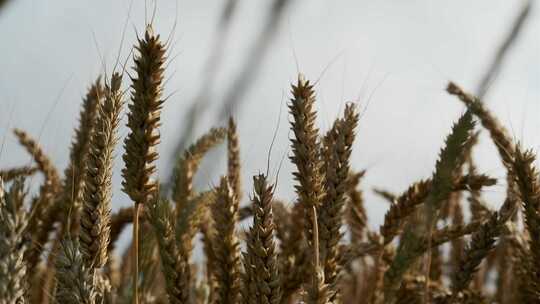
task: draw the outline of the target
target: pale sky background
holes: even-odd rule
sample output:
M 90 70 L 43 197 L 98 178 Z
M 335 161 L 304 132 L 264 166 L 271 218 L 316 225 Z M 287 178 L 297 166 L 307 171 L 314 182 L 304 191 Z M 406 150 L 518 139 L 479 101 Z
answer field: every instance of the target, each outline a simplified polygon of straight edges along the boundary
M 308 79 L 316 80 L 320 129 L 326 130 L 342 108 L 345 101 L 356 100 L 363 114 L 359 126 L 352 162 L 353 169 L 368 169 L 363 185 L 372 227 L 381 223 L 387 205 L 370 192 L 375 185 L 399 193 L 411 183 L 432 173 L 438 153 L 452 124 L 464 110 L 462 104 L 444 91 L 447 82 L 452 79 L 472 92 L 523 2 L 506 0 L 448 1 L 419 0 L 381 1 L 352 0 L 348 1 L 296 0 L 290 4 L 253 85 L 246 95 L 243 106 L 229 111 L 238 120 L 246 192 L 251 191 L 253 174 L 266 171 L 267 154 L 277 122 L 281 118 L 270 162 L 271 178 L 275 179 L 281 158 L 289 153 L 289 116 L 284 102 L 289 98 L 289 86 L 298 73 L 297 64 Z M 0 167 L 28 164 L 29 157 L 17 144 L 9 129 L 16 127 L 24 129 L 37 138 L 62 172 L 70 155 L 68 149 L 86 88 L 102 70 L 101 57 L 109 71 L 114 65 L 130 1 L 13 0 L 0 14 L 0 135 L 5 141 L 0 160 Z M 217 20 L 226 1 L 211 0 L 184 1 L 158 1 L 154 28 L 166 39 L 171 33 L 177 15 L 178 25 L 173 33 L 165 95 L 171 95 L 164 106 L 162 134 L 161 157 L 158 163 L 160 176 L 167 176 L 172 167 L 171 152 L 178 138 L 185 113 L 202 84 L 204 64 L 216 39 Z M 486 100 L 488 106 L 524 145 L 538 151 L 540 143 L 540 39 L 540 5 L 535 5 L 524 30 Z M 216 85 L 211 93 L 212 101 L 197 130 L 198 136 L 213 125 L 225 94 L 265 22 L 271 1 L 251 0 L 239 2 L 230 33 L 223 48 L 223 63 L 216 76 Z M 502 180 L 505 174 L 494 147 L 484 134 L 474 154 L 482 171 Z M 125 61 L 136 34 L 144 31 L 144 0 L 134 0 L 120 59 Z M 294 198 L 291 165 L 286 157 L 279 174 L 277 196 L 290 201 Z M 114 208 L 131 203 L 120 190 L 123 148 L 118 147 L 116 160 Z M 216 184 L 226 159 L 222 156 L 219 171 L 213 172 L 203 168 L 197 178 L 204 187 Z M 486 198 L 496 206 L 503 199 L 504 185 L 486 189 Z M 122 125 L 122 141 L 128 130 Z

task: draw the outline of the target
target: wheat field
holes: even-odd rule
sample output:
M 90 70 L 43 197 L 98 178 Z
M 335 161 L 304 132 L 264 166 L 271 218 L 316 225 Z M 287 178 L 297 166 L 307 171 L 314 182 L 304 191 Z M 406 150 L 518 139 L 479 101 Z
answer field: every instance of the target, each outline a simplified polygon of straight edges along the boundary
M 77 127 L 73 132 L 69 163 L 62 173 L 38 141 L 39 136 L 14 128 L 13 135 L 32 158 L 31 164 L 0 169 L 0 304 L 84 303 L 89 304 L 155 303 L 228 304 L 242 303 L 283 304 L 302 303 L 315 304 L 540 303 L 540 179 L 533 150 L 515 141 L 481 98 L 449 81 L 445 91 L 463 105 L 463 113 L 440 142 L 440 153 L 429 178 L 416 181 L 398 193 L 375 190 L 389 205 L 382 224 L 376 229 L 370 228 L 364 198 L 363 178 L 366 171 L 355 168 L 350 162 L 357 130 L 362 121 L 358 104 L 350 101 L 328 130 L 317 129 L 317 86 L 302 74 L 291 84 L 288 103 L 292 176 L 283 176 L 295 189 L 295 199 L 288 201 L 275 196 L 275 185 L 267 173 L 241 177 L 243 161 L 236 121 L 231 116 L 224 125 L 208 126 L 208 131 L 177 155 L 171 184 L 158 178 L 156 162 L 159 157 L 161 114 L 166 99 L 163 94 L 168 57 L 167 43 L 149 24 L 135 43 L 131 71 L 117 70 L 96 77 L 83 99 Z M 201 190 L 194 186 L 195 177 L 207 153 L 224 144 L 228 166 L 216 185 Z M 479 170 L 471 153 L 477 145 L 480 131 L 488 134 L 507 173 L 503 181 Z M 129 197 L 132 206 L 112 212 L 114 152 L 123 144 L 122 191 Z M 495 185 L 505 188 L 505 201 L 499 209 L 493 209 L 482 194 Z M 125 251 L 117 249 L 121 232 L 131 227 L 132 236 Z M 36 192 L 29 190 L 30 181 L 36 174 L 44 178 Z M 122 115 L 126 115 L 128 134 L 121 136 L 119 130 Z M 195 247 L 201 243 L 204 257 L 194 258 Z M 250 224 L 246 230 L 241 227 L 243 220 Z M 250 203 L 240 207 L 243 197 Z

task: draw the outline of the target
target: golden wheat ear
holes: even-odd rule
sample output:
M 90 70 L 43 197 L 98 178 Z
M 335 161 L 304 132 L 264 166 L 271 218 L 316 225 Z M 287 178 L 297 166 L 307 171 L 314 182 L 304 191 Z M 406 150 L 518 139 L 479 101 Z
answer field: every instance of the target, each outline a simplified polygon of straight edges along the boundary
M 23 258 L 27 248 L 24 234 L 27 224 L 27 212 L 23 209 L 26 193 L 24 187 L 24 181 L 20 179 L 15 180 L 11 186 L 8 192 L 5 192 L 2 179 L 0 177 L 0 299 L 6 303 L 24 303 L 25 301 L 28 286 L 26 281 L 27 275 L 27 266 Z
M 1 170 L 0 171 L 0 178 L 2 178 L 4 182 L 8 182 L 17 178 L 22 178 L 34 175 L 34 174 L 40 170 L 36 167 L 24 166 L 20 167 L 14 167 L 9 169 Z
M 212 210 L 212 214 L 215 225 L 215 233 L 213 247 L 213 251 L 215 255 L 215 268 L 213 272 L 216 280 L 216 289 L 215 291 L 216 303 L 230 304 L 239 303 L 241 296 L 241 273 L 240 244 L 236 234 L 236 228 L 238 216 L 239 203 L 226 177 L 222 177 L 219 186 L 216 190 L 216 200 Z
M 513 172 L 512 176 L 515 176 L 515 183 L 518 189 L 518 197 L 522 202 L 526 228 L 529 234 L 529 253 L 532 258 L 532 268 L 529 272 L 529 290 L 538 295 L 540 291 L 540 284 L 532 278 L 537 278 L 540 274 L 540 240 L 540 216 L 538 211 L 540 208 L 540 187 L 539 174 L 534 164 L 536 156 L 531 150 L 523 151 L 518 147 L 516 150 L 513 163 Z M 512 195 L 506 199 L 512 198 Z
M 245 273 L 243 283 L 245 288 L 243 288 L 243 299 L 244 303 L 279 303 L 281 299 L 280 280 L 276 247 L 275 242 L 275 232 L 276 228 L 274 223 L 272 207 L 273 187 L 268 184 L 264 175 L 258 175 L 253 178 L 254 182 L 254 195 L 252 199 L 253 209 L 253 225 L 248 232 L 247 241 L 247 252 L 243 254 L 243 258 Z
M 90 149 L 90 142 L 96 127 L 99 114 L 99 109 L 105 95 L 105 89 L 102 82 L 101 75 L 89 87 L 86 95 L 83 99 L 82 109 L 79 115 L 79 125 L 75 130 L 75 134 L 70 147 L 70 158 L 69 163 L 64 172 L 64 178 L 62 188 L 62 192 L 59 199 L 58 206 L 65 218 L 63 225 L 71 225 L 71 227 L 65 227 L 65 230 L 69 229 L 72 235 L 77 235 L 79 228 L 80 213 L 82 206 L 82 192 L 84 187 Z
M 167 295 L 171 303 L 187 303 L 190 297 L 190 273 L 188 261 L 184 257 L 179 254 L 175 236 L 174 215 L 172 211 L 170 202 L 166 200 L 161 200 L 147 206 L 150 221 L 155 232 L 158 243 L 160 257 L 162 268 L 162 272 L 165 278 Z
M 98 296 L 97 290 L 95 286 L 95 274 L 85 266 L 78 242 L 66 238 L 61 245 L 61 250 L 56 262 L 56 279 L 57 283 L 55 295 L 55 303 L 78 304 L 95 304 Z
M 478 117 L 482 125 L 489 133 L 492 140 L 497 148 L 505 166 L 510 166 L 511 162 L 511 157 L 515 149 L 514 144 L 506 129 L 490 111 L 484 106 L 483 102 L 473 95 L 464 91 L 461 87 L 451 81 L 446 88 L 448 93 L 457 97 L 463 102 L 474 115 Z
M 174 172 L 174 182 L 172 192 L 172 198 L 176 205 L 176 212 L 177 216 L 188 201 L 193 198 L 194 194 L 193 187 L 193 179 L 197 171 L 204 156 L 213 148 L 223 142 L 227 135 L 227 129 L 223 128 L 211 128 L 207 133 L 202 136 L 185 151 L 177 163 Z
M 227 131 L 227 155 L 228 159 L 227 164 L 227 174 L 236 196 L 240 202 L 242 199 L 241 168 L 240 152 L 239 141 L 237 130 L 237 125 L 234 119 L 231 116 L 229 119 Z
M 119 74 L 113 74 L 110 85 L 105 86 L 105 97 L 103 103 L 98 106 L 99 113 L 95 129 L 91 137 L 85 175 L 85 183 L 82 196 L 83 207 L 80 222 L 80 228 L 79 241 L 81 245 L 81 251 L 86 267 L 93 269 L 103 267 L 107 259 L 107 250 L 110 238 L 110 219 L 112 192 L 112 177 L 113 171 L 114 149 L 118 141 L 117 134 L 123 102 L 122 95 L 120 88 L 121 78 Z
M 293 119 L 291 121 L 291 129 L 294 135 L 291 140 L 292 154 L 291 159 L 297 170 L 293 173 L 294 178 L 297 182 L 296 188 L 297 198 L 303 214 L 304 234 L 308 245 L 307 249 L 310 255 L 314 253 L 314 215 L 312 209 L 318 210 L 324 197 L 324 177 L 322 173 L 323 164 L 321 156 L 322 149 L 319 140 L 319 132 L 316 126 L 315 93 L 312 85 L 304 79 L 303 75 L 299 75 L 297 84 L 292 86 L 292 97 L 289 104 L 289 112 Z M 317 286 L 312 286 L 308 291 L 307 299 L 314 299 L 318 297 Z M 310 277 L 317 277 L 319 274 L 312 268 L 310 272 Z
M 53 226 L 56 220 L 56 214 L 51 211 L 55 206 L 55 200 L 60 188 L 60 180 L 58 172 L 50 158 L 46 155 L 42 147 L 26 132 L 15 128 L 14 132 L 20 143 L 32 157 L 36 164 L 36 166 L 44 176 L 44 181 L 39 190 L 39 194 L 32 202 L 30 209 L 31 216 L 27 227 L 28 233 L 32 238 L 32 243 L 25 254 L 25 259 L 29 268 L 33 268 L 39 261 L 44 247 L 48 240 L 49 234 L 53 229 Z
M 320 248 L 320 254 L 322 265 L 324 272 L 325 283 L 329 285 L 329 301 L 333 302 L 338 301 L 339 296 L 338 291 L 338 275 L 341 269 L 339 261 L 339 244 L 342 238 L 342 234 L 340 230 L 343 224 L 343 208 L 348 188 L 350 165 L 349 161 L 355 136 L 355 129 L 358 123 L 359 116 L 353 104 L 347 104 L 343 118 L 336 120 L 333 127 L 325 137 L 324 141 L 323 156 L 325 161 L 324 165 L 325 181 L 325 196 L 318 213 Z
M 135 48 L 138 52 L 134 59 L 136 76 L 132 78 L 132 86 L 131 100 L 129 104 L 128 121 L 127 125 L 130 131 L 124 142 L 125 152 L 123 156 L 125 166 L 122 171 L 123 183 L 122 181 L 123 190 L 135 204 L 133 219 L 133 236 L 134 248 L 133 267 L 134 303 L 138 303 L 138 250 L 139 216 L 141 207 L 154 199 L 157 193 L 158 183 L 152 178 L 156 170 L 155 162 L 158 158 L 157 147 L 160 137 L 158 130 L 160 123 L 160 114 L 164 100 L 161 99 L 166 49 L 160 40 L 159 35 L 155 35 L 150 27 L 147 27 L 144 37 L 139 39 L 138 44 Z
M 159 142 L 160 136 L 158 130 L 160 123 L 160 114 L 163 102 L 161 98 L 165 58 L 165 47 L 160 41 L 159 35 L 154 35 L 149 27 L 145 33 L 144 38 L 140 39 L 137 48 L 139 53 L 135 58 L 135 68 L 136 75 L 132 80 L 132 86 L 131 101 L 128 106 L 128 121 L 127 125 L 130 131 L 124 142 L 125 150 L 123 157 L 126 167 L 122 170 L 123 182 L 123 189 L 135 203 L 144 205 L 155 195 L 157 188 L 157 182 L 151 179 L 156 170 L 154 162 L 158 157 L 156 147 Z

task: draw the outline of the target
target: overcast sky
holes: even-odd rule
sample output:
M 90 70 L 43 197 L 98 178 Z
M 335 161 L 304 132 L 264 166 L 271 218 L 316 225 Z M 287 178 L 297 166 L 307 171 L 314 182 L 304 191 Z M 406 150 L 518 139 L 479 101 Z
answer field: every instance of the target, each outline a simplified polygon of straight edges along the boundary
M 326 130 L 347 101 L 357 101 L 362 113 L 352 160 L 354 170 L 367 169 L 364 186 L 372 225 L 380 223 L 387 206 L 369 192 L 376 185 L 399 193 L 417 179 L 430 177 L 440 148 L 453 123 L 464 110 L 462 105 L 443 91 L 450 79 L 473 91 L 522 3 L 504 0 L 458 1 L 413 0 L 407 1 L 351 1 L 298 0 L 291 3 L 281 21 L 257 76 L 244 98 L 244 105 L 228 110 L 238 121 L 246 192 L 252 188 L 252 175 L 266 171 L 268 153 L 274 130 L 279 127 L 270 162 L 271 178 L 275 179 L 282 158 L 289 153 L 289 117 L 286 107 L 290 86 L 299 71 L 316 82 L 320 129 Z M 119 52 L 122 30 L 128 14 L 130 1 L 14 0 L 0 12 L 0 136 L 6 140 L 0 159 L 0 167 L 26 164 L 29 159 L 8 130 L 14 127 L 23 128 L 37 138 L 61 171 L 66 166 L 69 153 L 68 148 L 77 119 L 82 97 L 90 82 L 106 68 L 110 71 Z M 218 21 L 225 1 L 169 1 L 158 2 L 154 26 L 164 39 L 171 37 L 165 95 L 170 96 L 164 106 L 159 176 L 167 176 L 172 166 L 171 152 L 178 138 L 186 110 L 203 84 L 205 63 L 215 45 Z M 540 5 L 535 5 L 524 30 L 485 101 L 517 139 L 538 151 L 540 143 L 540 46 Z M 230 32 L 222 49 L 223 61 L 215 76 L 215 85 L 211 90 L 211 103 L 198 125 L 196 133 L 200 135 L 213 125 L 223 99 L 264 25 L 271 1 L 239 1 Z M 131 65 L 128 53 L 137 35 L 144 31 L 145 13 L 144 0 L 134 0 L 120 57 Z M 474 153 L 481 170 L 502 179 L 505 173 L 491 144 L 484 135 Z M 279 174 L 277 196 L 291 201 L 294 197 L 290 163 L 286 157 Z M 119 146 L 115 174 L 115 207 L 131 204 L 120 190 L 121 150 Z M 203 169 L 197 180 L 204 186 L 215 184 L 220 173 Z M 496 205 L 501 201 L 504 186 L 495 186 L 486 191 L 486 197 Z M 124 126 L 120 133 L 123 138 L 128 131 Z

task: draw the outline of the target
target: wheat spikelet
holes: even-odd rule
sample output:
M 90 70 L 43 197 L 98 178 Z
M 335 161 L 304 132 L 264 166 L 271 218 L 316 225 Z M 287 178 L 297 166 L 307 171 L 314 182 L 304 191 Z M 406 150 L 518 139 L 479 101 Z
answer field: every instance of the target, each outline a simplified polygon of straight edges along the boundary
M 80 252 L 78 243 L 69 239 L 62 241 L 62 248 L 61 253 L 57 259 L 56 264 L 56 273 L 57 285 L 55 299 L 57 303 L 76 304 L 96 304 L 97 291 L 94 285 L 95 283 L 94 276 L 90 270 L 85 267 L 82 255 Z
M 491 112 L 485 108 L 482 102 L 477 98 L 461 89 L 457 84 L 450 82 L 447 87 L 447 92 L 458 97 L 480 120 L 482 126 L 488 130 L 492 139 L 495 144 L 504 163 L 509 165 L 511 162 L 511 156 L 513 153 L 515 148 L 513 142 L 509 136 L 507 131 Z
M 178 254 L 177 246 L 175 242 L 173 217 L 169 202 L 165 200 L 161 200 L 156 203 L 148 205 L 149 217 L 156 235 L 159 247 L 159 251 L 163 273 L 165 277 L 167 293 L 170 303 L 187 303 L 189 296 L 189 266 L 185 258 Z
M 291 126 L 294 136 L 291 140 L 292 153 L 291 160 L 295 165 L 297 170 L 293 175 L 298 184 L 295 188 L 298 196 L 298 203 L 303 206 L 306 219 L 304 222 L 306 226 L 305 230 L 307 242 L 311 243 L 313 239 L 312 226 L 313 220 L 311 216 L 311 207 L 318 208 L 323 198 L 323 177 L 321 173 L 322 164 L 320 154 L 321 149 L 318 139 L 318 130 L 316 127 L 316 113 L 314 109 L 315 98 L 314 94 L 313 86 L 300 75 L 297 84 L 292 86 L 292 98 L 289 105 L 290 114 L 294 117 L 291 122 Z
M 18 129 L 14 129 L 14 133 L 18 139 L 20 144 L 22 145 L 33 158 L 36 163 L 37 168 L 45 175 L 46 183 L 50 184 L 53 188 L 58 187 L 60 179 L 58 172 L 53 163 L 45 153 L 42 148 L 29 134 L 22 130 Z
M 357 243 L 363 240 L 365 231 L 367 226 L 367 216 L 364 204 L 363 193 L 359 187 L 360 181 L 365 174 L 365 171 L 361 171 L 350 176 L 349 178 L 347 194 L 349 199 L 346 201 L 347 205 L 347 213 L 346 220 L 348 228 L 351 234 L 351 243 Z
M 2 179 L 0 177 L 0 304 L 18 303 L 22 304 L 27 303 L 26 294 L 26 273 L 27 269 L 23 259 L 26 249 L 26 245 L 23 236 L 27 223 L 27 217 L 23 206 L 25 195 L 23 180 L 19 179 L 14 182 L 9 191 L 5 193 Z
M 431 188 L 425 200 L 425 227 L 413 227 L 410 222 L 408 231 L 405 232 L 396 256 L 390 268 L 384 278 L 385 301 L 393 301 L 398 287 L 401 282 L 401 276 L 410 266 L 412 262 L 416 259 L 415 252 L 418 252 L 419 240 L 422 238 L 417 235 L 425 232 L 427 236 L 428 244 L 427 249 L 426 274 L 429 274 L 431 250 L 431 238 L 434 223 L 438 216 L 439 210 L 442 202 L 447 200 L 452 190 L 456 173 L 456 169 L 459 168 L 464 160 L 464 146 L 467 142 L 474 125 L 471 112 L 466 112 L 453 127 L 445 142 L 445 146 L 441 151 L 440 155 L 435 167 L 435 171 L 433 175 Z M 424 297 L 429 297 L 429 291 L 426 287 Z M 426 286 L 430 283 L 426 281 Z M 424 299 L 425 304 L 428 299 Z
M 242 191 L 241 174 L 240 152 L 239 141 L 237 131 L 237 127 L 236 123 L 232 117 L 229 118 L 227 133 L 227 154 L 228 158 L 227 167 L 228 167 L 227 174 L 229 180 L 232 188 L 239 201 L 243 200 L 242 199 Z
M 385 200 L 387 202 L 391 204 L 394 204 L 397 198 L 397 197 L 395 194 L 388 190 L 380 188 L 373 188 L 373 193 L 379 196 Z
M 90 147 L 90 141 L 96 125 L 99 110 L 98 109 L 104 97 L 104 88 L 101 81 L 101 77 L 98 77 L 88 89 L 86 96 L 83 99 L 82 109 L 79 115 L 79 125 L 75 130 L 75 134 L 70 147 L 70 159 L 68 165 L 64 171 L 64 177 L 60 202 L 57 202 L 55 209 L 60 209 L 65 216 L 70 215 L 68 222 L 71 221 L 72 228 L 71 229 L 74 233 L 78 228 L 78 222 L 80 215 L 82 189 L 85 183 L 84 178 L 86 173 L 87 159 Z
M 25 132 L 15 128 L 14 133 L 17 137 L 20 143 L 33 158 L 36 163 L 37 168 L 42 172 L 45 178 L 44 182 L 40 188 L 38 197 L 32 200 L 30 211 L 33 215 L 29 220 L 28 227 L 29 235 L 32 239 L 31 245 L 25 253 L 25 259 L 29 268 L 33 268 L 38 262 L 44 246 L 48 239 L 49 233 L 53 230 L 53 225 L 56 220 L 57 214 L 54 210 L 55 205 L 52 205 L 59 190 L 60 180 L 58 173 L 52 162 L 36 141 Z
M 1 178 L 5 181 L 3 182 L 8 182 L 15 179 L 19 177 L 25 177 L 30 176 L 34 174 L 40 170 L 36 167 L 24 166 L 22 167 L 16 167 L 8 169 L 2 170 L 0 170 L 0 178 Z
M 238 202 L 226 177 L 221 178 L 220 185 L 217 189 L 217 198 L 215 204 L 212 209 L 212 214 L 215 225 L 215 232 L 213 248 L 215 256 L 214 275 L 217 280 L 215 304 L 232 304 L 240 302 L 241 266 L 239 247 L 239 242 L 236 235 L 235 228 L 237 222 Z
M 222 142 L 227 135 L 227 129 L 223 128 L 211 128 L 206 134 L 201 137 L 185 151 L 182 157 L 178 161 L 174 172 L 173 199 L 176 204 L 176 212 L 179 213 L 183 206 L 193 195 L 193 178 L 196 173 L 204 155 L 211 149 Z
M 533 163 L 536 157 L 532 151 L 523 151 L 518 147 L 515 153 L 515 158 L 513 162 L 513 176 L 515 176 L 515 182 L 519 191 L 518 195 L 523 205 L 526 227 L 530 237 L 529 243 L 530 253 L 532 257 L 533 264 L 532 277 L 528 279 L 533 282 L 537 282 L 536 278 L 540 277 L 540 217 L 539 213 L 540 203 L 540 189 L 539 174 Z M 533 293 L 540 294 L 540 286 L 535 284 Z
M 98 103 L 99 105 L 102 95 L 102 87 L 99 77 L 94 84 L 90 87 L 86 96 L 83 100 L 83 109 L 80 115 L 80 125 L 75 132 L 75 137 L 70 150 L 70 161 L 68 166 L 65 171 L 65 176 L 60 190 L 60 185 L 54 187 L 55 192 L 60 192 L 58 197 L 50 193 L 51 183 L 45 183 L 40 192 L 40 197 L 33 202 L 31 212 L 33 215 L 30 222 L 29 227 L 30 234 L 35 236 L 28 254 L 27 258 L 30 268 L 37 263 L 43 248 L 48 240 L 49 233 L 53 230 L 55 222 L 62 220 L 62 229 L 66 229 L 67 224 L 71 224 L 74 233 L 78 227 L 78 219 L 80 203 L 80 190 L 83 183 L 84 168 L 86 164 L 86 158 L 90 136 L 93 131 Z
M 498 216 L 495 212 L 490 218 L 477 232 L 473 234 L 469 247 L 466 248 L 455 272 L 452 281 L 451 289 L 455 299 L 459 296 L 459 293 L 466 289 L 471 281 L 473 276 L 482 260 L 487 256 L 488 252 L 494 248 L 495 238 L 499 234 L 500 226 Z
M 298 183 L 295 187 L 298 198 L 298 202 L 303 210 L 303 216 L 304 232 L 308 247 L 308 252 L 314 254 L 314 227 L 316 212 L 312 213 L 312 208 L 318 209 L 324 197 L 324 177 L 322 173 L 323 164 L 321 157 L 321 146 L 319 140 L 318 130 L 316 126 L 316 113 L 314 107 L 315 99 L 313 87 L 310 83 L 303 78 L 303 75 L 299 75 L 297 84 L 292 86 L 292 96 L 289 106 L 289 111 L 292 117 L 291 126 L 294 136 L 291 140 L 291 144 L 293 155 L 290 157 L 292 162 L 296 166 L 296 170 L 293 174 L 295 179 Z M 307 298 L 312 301 L 322 298 L 318 295 L 320 274 L 316 269 L 310 269 L 310 276 L 313 281 L 311 286 L 308 290 Z
M 325 282 L 329 287 L 329 301 L 335 301 L 337 297 L 337 277 L 340 270 L 340 265 L 338 265 L 338 244 L 343 236 L 340 230 L 342 224 L 343 212 L 343 208 L 346 192 L 349 188 L 347 184 L 349 177 L 349 160 L 355 135 L 355 129 L 358 122 L 359 116 L 352 104 L 348 104 L 345 109 L 344 118 L 336 121 L 333 128 L 329 132 L 325 139 L 324 145 L 325 173 L 325 191 L 326 195 L 321 205 L 319 212 L 319 229 L 320 251 L 321 260 L 323 264 Z
M 396 203 L 390 206 L 390 208 L 385 215 L 384 223 L 380 228 L 380 233 L 384 238 L 384 243 L 386 244 L 390 243 L 399 232 L 406 218 L 412 214 L 420 204 L 424 203 L 430 193 L 432 185 L 432 180 L 425 180 L 413 184 L 401 195 L 396 199 Z M 454 191 L 458 191 L 476 189 L 480 189 L 485 186 L 491 186 L 495 184 L 496 180 L 485 175 L 466 175 L 454 181 L 452 189 Z
M 445 147 L 441 150 L 439 158 L 435 166 L 435 172 L 432 179 L 432 188 L 424 204 L 425 208 L 425 232 L 427 233 L 429 242 L 431 242 L 431 234 L 439 215 L 442 203 L 448 200 L 452 191 L 452 186 L 456 176 L 460 175 L 462 166 L 465 160 L 467 146 L 473 131 L 475 125 L 471 112 L 467 111 L 452 128 L 452 132 L 447 137 L 445 143 Z M 429 244 L 425 262 L 426 276 L 428 279 L 431 266 L 431 247 Z M 429 280 L 426 280 L 426 290 L 424 296 L 424 303 L 428 303 L 429 299 Z
M 203 249 L 205 258 L 205 279 L 207 283 L 208 295 L 208 303 L 215 303 L 215 292 L 217 283 L 214 276 L 214 270 L 216 263 L 216 258 L 215 253 L 213 249 L 213 245 L 215 241 L 213 238 L 215 234 L 212 223 L 212 219 L 207 210 L 207 214 L 205 216 L 205 220 L 200 224 L 199 228 L 201 232 L 202 236 Z
M 122 170 L 123 182 L 123 189 L 136 204 L 144 204 L 150 200 L 157 188 L 157 183 L 150 178 L 156 169 L 153 163 L 158 157 L 156 146 L 159 142 L 160 113 L 163 102 L 161 98 L 165 56 L 165 49 L 159 39 L 159 35 L 154 35 L 151 29 L 147 28 L 144 38 L 140 39 L 137 48 L 139 54 L 135 59 L 135 71 L 137 76 L 132 79 L 132 90 L 131 103 L 129 104 L 128 121 L 127 127 L 131 130 L 124 142 L 126 151 L 123 157 L 126 167 Z
M 98 106 L 99 114 L 94 132 L 92 133 L 86 167 L 86 175 L 82 193 L 83 208 L 80 222 L 81 228 L 79 239 L 81 251 L 87 268 L 99 268 L 105 265 L 107 258 L 107 248 L 109 243 L 110 227 L 110 215 L 112 192 L 112 183 L 114 148 L 118 140 L 116 135 L 123 103 L 122 94 L 120 90 L 121 78 L 120 74 L 113 74 L 110 86 L 106 86 L 104 102 Z
M 193 248 L 192 242 L 198 228 L 206 213 L 208 207 L 212 201 L 215 201 L 215 195 L 214 191 L 205 191 L 189 200 L 182 210 L 180 210 L 176 223 L 175 233 L 177 242 L 179 245 L 179 253 L 189 261 Z
M 279 304 L 281 299 L 281 293 L 280 288 L 281 282 L 278 268 L 278 264 L 276 248 L 274 240 L 275 226 L 273 218 L 272 205 L 273 187 L 267 184 L 266 177 L 263 175 L 254 176 L 254 196 L 252 200 L 254 212 L 253 225 L 248 233 L 247 242 L 247 253 L 244 254 L 244 267 L 245 271 L 243 295 L 243 302 L 253 304 L 259 303 Z
M 303 221 L 305 221 L 304 214 L 304 210 L 302 204 L 295 204 L 292 209 L 289 220 L 285 222 L 288 233 L 287 238 L 282 241 L 281 250 L 278 257 L 280 266 L 280 272 L 282 280 L 282 284 L 281 289 L 283 293 L 282 298 L 282 303 L 292 303 L 295 293 L 302 285 L 306 281 L 309 274 L 311 264 L 310 253 L 307 246 L 308 246 L 303 233 L 304 227 Z
M 154 162 L 158 157 L 156 147 L 160 138 L 158 131 L 160 124 L 160 112 L 164 101 L 161 99 L 165 57 L 165 47 L 160 41 L 159 35 L 154 35 L 150 27 L 146 28 L 144 38 L 138 40 L 137 49 L 139 53 L 135 58 L 135 65 L 134 69 L 137 75 L 132 78 L 132 86 L 131 102 L 129 106 L 128 121 L 127 126 L 131 130 L 124 142 L 125 152 L 123 156 L 125 166 L 122 172 L 123 180 L 122 184 L 123 190 L 135 202 L 133 233 L 134 250 L 133 267 L 134 303 L 138 304 L 138 259 L 137 255 L 140 206 L 146 204 L 153 199 L 157 190 L 158 184 L 152 177 L 156 170 Z

